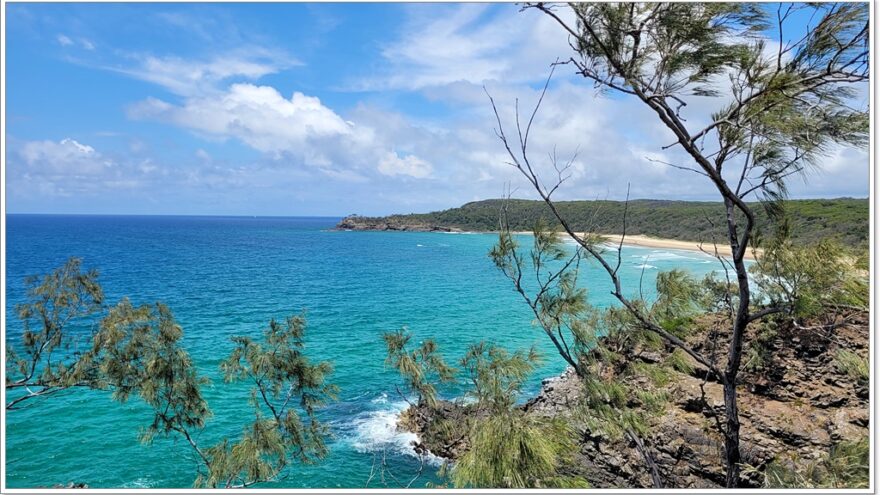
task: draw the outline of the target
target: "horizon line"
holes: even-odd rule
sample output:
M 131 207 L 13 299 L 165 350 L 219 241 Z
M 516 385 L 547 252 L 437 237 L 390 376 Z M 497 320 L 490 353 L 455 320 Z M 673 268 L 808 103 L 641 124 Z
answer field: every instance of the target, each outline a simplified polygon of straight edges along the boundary
M 5 215 L 60 216 L 89 216 L 150 217 L 222 217 L 245 218 L 337 218 L 341 219 L 349 216 L 378 217 L 398 215 L 423 214 L 432 213 L 459 208 L 465 205 L 480 202 L 502 200 L 506 198 L 488 198 L 479 200 L 470 201 L 454 206 L 423 212 L 372 214 L 349 213 L 344 215 L 334 214 L 301 215 L 289 214 L 251 214 L 239 213 L 221 214 L 199 213 L 106 213 L 100 212 L 80 213 L 58 212 L 11 212 L 6 209 Z M 657 198 L 636 198 L 627 200 L 601 199 L 561 199 L 553 202 L 569 202 L 582 201 L 587 202 L 610 201 L 618 202 L 655 201 L 695 203 L 721 203 L 719 200 L 667 199 Z M 869 194 L 863 197 L 855 196 L 821 197 L 807 198 L 789 198 L 784 201 L 810 201 L 833 200 L 870 200 L 872 196 Z M 520 198 L 507 198 L 514 200 L 533 201 L 540 202 L 540 199 Z M 756 199 L 748 202 L 761 202 Z

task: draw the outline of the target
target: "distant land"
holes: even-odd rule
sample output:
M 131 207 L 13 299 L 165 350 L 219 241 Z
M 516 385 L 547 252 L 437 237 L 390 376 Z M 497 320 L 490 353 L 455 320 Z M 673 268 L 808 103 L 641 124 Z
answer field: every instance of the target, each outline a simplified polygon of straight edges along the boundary
M 626 225 L 627 234 L 688 241 L 726 242 L 723 205 L 718 202 L 702 202 L 640 199 L 629 201 Z M 833 238 L 846 245 L 859 248 L 867 248 L 869 237 L 869 199 L 838 198 L 834 199 L 789 200 L 784 203 L 793 241 L 807 243 L 827 238 Z M 486 232 L 499 230 L 499 216 L 504 200 L 491 199 L 466 203 L 460 207 L 428 213 L 397 214 L 384 217 L 347 216 L 336 226 L 340 229 L 395 231 L 463 231 Z M 622 234 L 625 202 L 604 200 L 555 201 L 558 209 L 575 231 L 590 231 L 602 234 Z M 550 225 L 559 225 L 543 201 L 512 199 L 507 201 L 508 220 L 513 231 L 530 231 L 537 220 L 542 219 Z M 764 235 L 771 235 L 775 227 L 762 204 L 751 203 L 758 217 L 758 226 Z

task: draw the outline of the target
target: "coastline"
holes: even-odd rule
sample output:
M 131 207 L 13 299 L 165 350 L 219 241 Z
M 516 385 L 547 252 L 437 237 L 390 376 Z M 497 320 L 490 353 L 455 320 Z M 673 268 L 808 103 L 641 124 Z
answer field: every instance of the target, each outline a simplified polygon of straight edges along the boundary
M 711 243 L 704 243 L 651 237 L 642 235 L 627 235 L 624 240 L 624 245 L 641 247 L 658 248 L 676 249 L 699 252 L 714 256 L 716 251 L 716 246 Z M 732 256 L 730 247 L 726 245 L 717 245 L 717 254 L 728 258 Z M 616 245 L 620 243 L 621 235 L 615 234 L 611 235 L 605 234 L 600 235 L 609 242 Z M 755 252 L 751 249 L 747 249 L 743 258 L 752 261 L 756 260 Z M 760 248 L 757 254 L 761 254 Z
M 716 250 L 716 245 L 708 242 L 689 241 L 629 234 L 625 236 L 623 244 L 627 246 L 666 249 L 672 249 L 703 253 L 709 256 L 715 256 Z M 454 228 L 444 228 L 420 225 L 414 226 L 392 226 L 386 225 L 352 226 L 341 224 L 330 230 L 343 231 L 409 232 L 424 233 L 463 234 L 498 234 L 498 231 L 467 231 Z M 616 247 L 620 242 L 621 234 L 595 234 L 605 239 L 606 243 Z M 732 257 L 730 247 L 726 245 L 717 245 L 717 255 L 726 258 Z M 751 249 L 747 249 L 744 256 L 745 260 L 756 261 L 755 252 Z M 532 231 L 512 231 L 513 235 L 532 235 Z M 576 232 L 580 236 L 585 236 L 586 232 Z M 762 250 L 757 249 L 757 255 L 761 256 Z M 568 236 L 563 232 L 559 233 L 563 236 Z
M 684 250 L 694 252 L 700 252 L 710 256 L 715 256 L 716 250 L 716 245 L 712 243 L 652 237 L 644 235 L 625 235 L 623 245 L 627 246 L 651 248 Z M 605 239 L 605 243 L 615 248 L 621 243 L 621 234 L 595 234 Z M 717 255 L 727 258 L 732 257 L 730 247 L 726 245 L 717 245 Z M 756 261 L 755 251 L 747 249 L 744 256 L 744 260 Z M 532 235 L 532 232 L 524 231 L 516 231 L 514 235 Z M 497 232 L 466 232 L 470 233 L 484 233 L 497 234 Z M 589 233 L 577 232 L 578 236 L 584 236 Z M 759 257 L 762 253 L 760 247 L 757 251 Z M 563 231 L 562 236 L 569 237 Z

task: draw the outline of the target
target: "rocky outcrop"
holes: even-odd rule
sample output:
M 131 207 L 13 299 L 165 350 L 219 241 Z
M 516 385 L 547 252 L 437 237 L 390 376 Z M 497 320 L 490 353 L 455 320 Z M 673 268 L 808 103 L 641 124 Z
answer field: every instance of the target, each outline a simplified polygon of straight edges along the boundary
M 336 230 L 373 231 L 399 231 L 422 232 L 459 232 L 462 230 L 452 227 L 414 222 L 403 222 L 395 221 L 393 217 L 375 218 L 356 216 L 352 215 L 343 219 L 336 225 Z
M 739 400 L 743 462 L 755 468 L 744 470 L 745 483 L 759 487 L 762 468 L 775 459 L 799 459 L 803 462 L 819 459 L 840 441 L 864 439 L 869 433 L 868 384 L 848 375 L 840 369 L 835 357 L 842 349 L 867 358 L 869 329 L 868 313 L 850 313 L 811 327 L 787 325 L 764 343 L 770 360 L 741 374 Z M 653 417 L 649 436 L 643 439 L 655 461 L 667 487 L 684 488 L 718 488 L 724 485 L 723 440 L 714 421 L 723 413 L 723 397 L 721 384 L 704 380 L 696 366 L 693 375 L 676 372 L 664 389 L 670 398 L 664 413 Z M 612 441 L 578 426 L 583 435 L 580 450 L 570 468 L 572 475 L 582 476 L 597 488 L 628 487 L 652 487 L 651 479 L 635 446 L 624 440 Z M 544 381 L 540 393 L 521 407 L 529 414 L 569 418 L 577 426 L 574 411 L 582 394 L 578 377 L 570 369 L 561 375 Z M 462 440 L 452 448 L 443 448 L 431 435 L 431 427 L 423 424 L 412 428 L 424 442 L 422 447 L 436 454 L 455 459 L 466 447 L 466 440 Z M 455 409 L 455 404 L 446 404 L 442 416 L 446 419 L 463 423 L 461 417 L 467 411 Z M 657 362 L 663 356 L 634 354 L 628 358 Z M 706 335 L 690 337 L 691 344 L 698 349 L 707 342 Z M 726 344 L 720 336 L 717 349 L 726 349 Z M 717 357 L 719 366 L 725 365 L 720 351 Z M 750 335 L 749 341 L 755 342 L 756 335 Z M 419 417 L 428 418 L 424 410 Z M 639 387 L 651 386 L 640 382 Z

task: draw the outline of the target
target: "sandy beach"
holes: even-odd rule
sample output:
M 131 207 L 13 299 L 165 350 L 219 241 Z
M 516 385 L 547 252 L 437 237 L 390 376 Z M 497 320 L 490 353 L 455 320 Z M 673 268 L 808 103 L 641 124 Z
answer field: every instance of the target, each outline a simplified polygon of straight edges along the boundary
M 676 249 L 699 252 L 715 256 L 716 251 L 716 246 L 711 243 L 702 243 L 694 241 L 687 241 L 652 237 L 643 235 L 626 235 L 623 245 L 664 249 Z M 607 240 L 608 244 L 617 246 L 620 242 L 621 235 L 617 234 L 597 234 Z M 731 249 L 725 244 L 719 244 L 717 247 L 717 254 L 727 258 L 731 258 Z M 753 250 L 748 248 L 743 258 L 754 261 L 756 259 Z M 534 235 L 529 231 L 517 231 L 513 234 L 520 235 Z M 561 238 L 569 238 L 566 233 L 560 231 Z M 578 232 L 578 236 L 583 236 L 587 233 Z M 761 254 L 760 248 L 757 255 Z
M 698 242 L 656 238 L 641 235 L 627 235 L 624 240 L 624 245 L 658 248 L 678 249 L 703 252 L 712 255 L 716 254 L 716 246 L 710 243 L 703 243 L 702 245 Z M 731 252 L 730 247 L 726 245 L 717 245 L 717 254 L 726 257 L 731 257 Z M 619 244 L 621 235 L 607 235 L 603 234 L 602 237 L 606 238 L 611 244 Z M 754 252 L 748 248 L 744 257 L 750 260 L 755 260 Z

